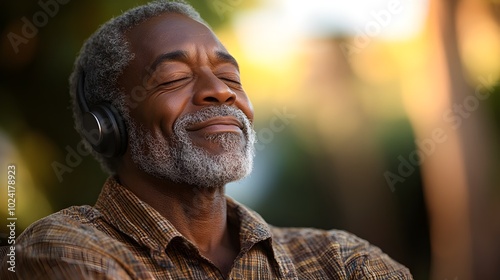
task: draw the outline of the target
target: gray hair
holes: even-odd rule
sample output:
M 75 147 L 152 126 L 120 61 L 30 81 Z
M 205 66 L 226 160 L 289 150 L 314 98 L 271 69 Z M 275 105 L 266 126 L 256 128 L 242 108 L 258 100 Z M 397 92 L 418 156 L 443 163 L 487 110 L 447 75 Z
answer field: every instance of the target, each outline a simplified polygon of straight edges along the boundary
M 86 100 L 89 104 L 98 104 L 102 102 L 106 102 L 113 105 L 125 120 L 125 124 L 130 123 L 129 113 L 125 101 L 125 95 L 118 86 L 118 80 L 126 67 L 135 56 L 129 50 L 129 46 L 125 34 L 128 30 L 149 19 L 164 13 L 170 12 L 184 15 L 208 26 L 193 7 L 181 0 L 169 1 L 159 0 L 134 8 L 111 20 L 102 25 L 96 32 L 87 39 L 75 61 L 74 68 L 69 80 L 70 84 L 70 94 L 72 99 L 75 127 L 82 138 L 86 147 L 100 163 L 103 170 L 111 174 L 116 172 L 119 158 L 108 158 L 94 151 L 83 135 L 82 120 L 82 115 L 75 97 L 79 79 L 85 72 L 85 85 L 84 89 Z

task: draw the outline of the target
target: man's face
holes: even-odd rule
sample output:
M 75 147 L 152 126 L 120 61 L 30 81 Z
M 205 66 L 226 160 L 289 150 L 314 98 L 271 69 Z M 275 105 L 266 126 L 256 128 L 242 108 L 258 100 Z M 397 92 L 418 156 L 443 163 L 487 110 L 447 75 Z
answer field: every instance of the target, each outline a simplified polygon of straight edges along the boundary
M 129 151 L 134 162 L 143 171 L 155 177 L 194 185 L 215 187 L 242 178 L 250 172 L 253 154 L 254 130 L 250 127 L 253 116 L 253 109 L 240 83 L 239 71 L 236 63 L 209 28 L 185 16 L 171 13 L 153 18 L 131 29 L 126 35 L 134 58 L 119 81 L 127 95 L 131 120 L 129 130 L 130 140 Z

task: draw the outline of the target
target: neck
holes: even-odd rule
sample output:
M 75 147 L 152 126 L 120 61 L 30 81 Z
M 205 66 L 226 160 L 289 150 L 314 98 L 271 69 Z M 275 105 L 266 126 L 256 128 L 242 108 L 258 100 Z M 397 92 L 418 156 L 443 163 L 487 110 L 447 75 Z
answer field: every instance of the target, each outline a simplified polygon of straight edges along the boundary
M 175 228 L 187 239 L 196 245 L 202 255 L 210 260 L 224 273 L 228 273 L 234 259 L 239 251 L 239 244 L 238 229 L 230 228 L 227 221 L 225 190 L 224 186 L 212 188 L 206 188 L 189 185 L 174 183 L 170 181 L 157 179 L 145 174 L 138 175 L 133 172 L 119 172 L 118 177 L 122 185 L 129 189 L 142 200 L 151 206 L 172 223 Z

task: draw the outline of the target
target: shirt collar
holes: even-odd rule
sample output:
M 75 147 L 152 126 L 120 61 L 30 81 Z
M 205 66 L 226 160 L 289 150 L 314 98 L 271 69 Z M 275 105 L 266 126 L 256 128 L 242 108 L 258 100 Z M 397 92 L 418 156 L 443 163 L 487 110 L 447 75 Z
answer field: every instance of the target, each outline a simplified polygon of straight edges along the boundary
M 230 198 L 226 197 L 227 204 L 228 222 L 236 224 L 239 226 L 240 238 L 241 250 L 248 250 L 252 245 L 270 238 L 272 234 L 269 226 L 260 215 L 253 211 L 247 208 Z
M 144 245 L 152 250 L 151 254 L 155 256 L 164 251 L 167 246 L 174 238 L 179 237 L 185 238 L 178 232 L 172 224 L 151 206 L 141 200 L 133 193 L 118 183 L 115 178 L 111 177 L 106 181 L 95 205 L 105 220 L 126 235 L 130 237 L 140 244 Z M 282 275 L 289 275 L 294 270 L 292 263 L 281 246 L 272 241 L 272 233 L 271 228 L 260 215 L 226 196 L 228 221 L 229 222 L 239 226 L 240 244 L 240 255 L 245 253 L 253 247 L 256 243 L 262 242 L 272 253 L 274 260 L 278 265 Z
M 95 206 L 105 218 L 108 223 L 110 223 L 120 231 L 133 239 L 140 244 L 144 245 L 155 251 L 162 252 L 174 237 L 182 236 L 171 223 L 152 207 L 138 198 L 135 194 L 118 183 L 115 178 L 110 177 L 105 183 L 97 201 Z
M 229 223 L 236 221 L 240 223 L 240 237 L 241 251 L 248 251 L 251 247 L 257 243 L 262 242 L 272 254 L 274 260 L 277 264 L 282 277 L 288 279 L 296 279 L 296 272 L 292 261 L 285 250 L 282 245 L 273 240 L 272 227 L 257 213 L 249 209 L 230 198 L 227 196 L 228 216 Z

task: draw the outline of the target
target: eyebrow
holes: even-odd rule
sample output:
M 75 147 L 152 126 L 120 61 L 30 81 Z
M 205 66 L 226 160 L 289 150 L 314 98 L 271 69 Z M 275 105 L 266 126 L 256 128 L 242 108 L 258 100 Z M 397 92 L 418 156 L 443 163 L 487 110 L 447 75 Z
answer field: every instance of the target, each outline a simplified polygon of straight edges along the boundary
M 189 60 L 188 54 L 186 51 L 179 50 L 159 55 L 153 62 L 150 67 L 150 72 L 154 72 L 158 66 L 162 63 L 170 61 L 185 61 Z M 215 54 L 218 60 L 234 65 L 239 72 L 239 66 L 235 58 L 226 52 L 220 51 L 216 51 Z
M 220 51 L 216 51 L 216 55 L 218 59 L 224 62 L 229 63 L 235 66 L 239 72 L 239 66 L 235 58 L 229 54 L 230 53 Z
M 154 72 L 158 66 L 162 63 L 170 61 L 187 61 L 188 59 L 188 55 L 186 51 L 179 50 L 171 52 L 162 54 L 157 57 L 153 62 L 150 67 L 150 72 Z

